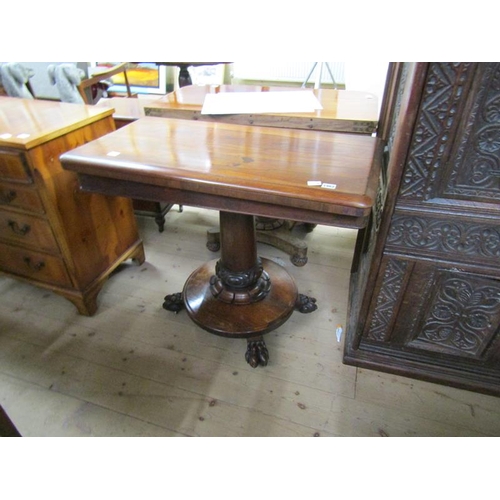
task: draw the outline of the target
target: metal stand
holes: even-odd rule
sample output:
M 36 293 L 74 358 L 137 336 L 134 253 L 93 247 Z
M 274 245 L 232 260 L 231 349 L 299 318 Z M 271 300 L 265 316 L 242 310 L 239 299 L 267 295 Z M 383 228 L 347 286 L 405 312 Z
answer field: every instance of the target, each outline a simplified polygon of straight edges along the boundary
M 315 89 L 319 89 L 321 86 L 321 82 L 323 70 L 323 66 L 326 66 L 328 72 L 332 81 L 334 88 L 337 89 L 337 85 L 334 78 L 330 67 L 327 62 L 321 62 L 319 67 L 317 71 L 317 77 L 314 86 Z M 302 87 L 305 88 L 307 83 L 317 66 L 319 62 L 315 62 L 308 75 L 304 82 L 303 81 Z

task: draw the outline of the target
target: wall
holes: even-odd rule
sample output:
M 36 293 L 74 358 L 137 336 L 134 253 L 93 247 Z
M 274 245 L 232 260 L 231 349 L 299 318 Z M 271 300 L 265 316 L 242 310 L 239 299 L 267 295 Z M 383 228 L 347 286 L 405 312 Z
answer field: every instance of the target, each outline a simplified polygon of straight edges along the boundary
M 37 98 L 50 99 L 59 99 L 59 94 L 56 87 L 51 84 L 48 76 L 47 67 L 51 64 L 61 64 L 64 62 L 22 62 L 23 65 L 34 70 L 35 74 L 30 80 L 34 93 Z M 86 63 L 78 63 L 74 62 L 71 64 L 75 64 L 79 67 L 81 67 L 85 72 L 87 65 Z

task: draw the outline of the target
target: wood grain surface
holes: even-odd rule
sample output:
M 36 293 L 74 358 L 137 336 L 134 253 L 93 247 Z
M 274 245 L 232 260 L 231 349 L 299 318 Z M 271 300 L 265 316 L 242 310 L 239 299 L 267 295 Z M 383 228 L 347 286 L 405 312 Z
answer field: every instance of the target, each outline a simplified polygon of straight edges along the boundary
M 61 161 L 66 169 L 96 177 L 128 181 L 193 193 L 251 201 L 328 213 L 339 213 L 354 216 L 367 216 L 373 204 L 378 180 L 378 168 L 374 163 L 380 144 L 376 138 L 368 136 L 258 127 L 145 117 L 126 127 L 63 155 Z M 336 186 L 332 189 L 308 185 L 309 180 Z

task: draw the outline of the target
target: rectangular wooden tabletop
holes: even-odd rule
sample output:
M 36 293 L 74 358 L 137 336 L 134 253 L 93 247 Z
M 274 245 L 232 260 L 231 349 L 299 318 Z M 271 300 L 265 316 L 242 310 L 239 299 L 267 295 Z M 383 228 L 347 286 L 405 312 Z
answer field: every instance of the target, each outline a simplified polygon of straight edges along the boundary
M 194 85 L 184 87 L 146 104 L 144 110 L 146 116 L 151 116 L 211 121 L 249 125 L 271 126 L 290 128 L 369 134 L 375 132 L 378 122 L 378 101 L 376 96 L 367 92 L 329 89 L 313 89 L 290 87 L 247 85 Z M 202 115 L 201 111 L 206 95 L 211 94 L 245 92 L 293 92 L 291 91 L 313 92 L 323 107 L 312 112 L 270 113 L 237 114 L 219 115 Z
M 99 108 L 92 106 L 35 99 L 25 99 L 13 97 L 0 97 L 0 146 L 29 149 L 103 118 L 112 115 L 113 109 Z
M 376 197 L 381 149 L 379 139 L 369 136 L 235 125 L 229 124 L 145 117 L 123 128 L 64 154 L 61 158 L 63 166 L 80 174 L 82 187 L 87 190 L 229 211 L 352 227 L 364 227 Z

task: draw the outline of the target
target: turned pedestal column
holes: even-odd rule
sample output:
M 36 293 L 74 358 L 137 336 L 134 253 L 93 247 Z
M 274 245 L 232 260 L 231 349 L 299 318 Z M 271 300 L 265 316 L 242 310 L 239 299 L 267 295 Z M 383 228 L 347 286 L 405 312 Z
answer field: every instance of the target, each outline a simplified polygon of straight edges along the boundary
M 177 312 L 184 306 L 190 318 L 202 328 L 216 335 L 234 338 L 245 338 L 248 342 L 246 357 L 247 361 L 251 366 L 266 365 L 269 357 L 262 335 L 277 328 L 287 320 L 296 308 L 305 313 L 316 309 L 315 301 L 298 294 L 297 287 L 293 279 L 283 267 L 267 259 L 259 258 L 257 254 L 254 217 L 250 215 L 220 212 L 221 244 L 221 259 L 208 262 L 193 272 L 186 282 L 182 294 L 167 295 L 163 308 Z

